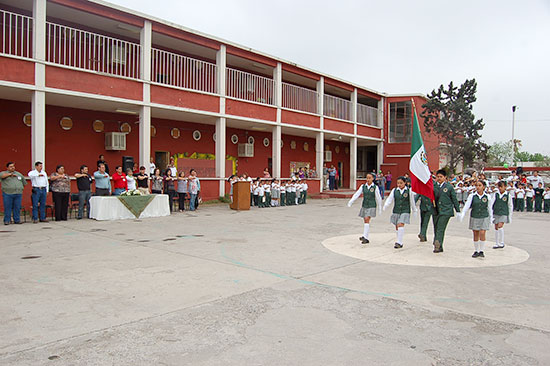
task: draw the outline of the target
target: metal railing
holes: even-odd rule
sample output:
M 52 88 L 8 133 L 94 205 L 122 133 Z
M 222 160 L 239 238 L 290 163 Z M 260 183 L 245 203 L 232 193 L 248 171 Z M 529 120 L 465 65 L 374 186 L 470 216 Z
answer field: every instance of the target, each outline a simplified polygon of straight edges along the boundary
M 152 48 L 152 71 L 151 73 L 152 81 L 177 87 L 190 89 L 213 93 L 217 93 L 217 67 L 215 64 L 165 51 Z
M 324 116 L 336 118 L 346 120 L 351 120 L 351 109 L 352 105 L 351 101 L 344 99 L 328 95 L 324 95 Z
M 0 10 L 0 34 L 1 40 L 0 49 L 0 53 L 29 58 L 33 58 L 32 35 L 33 19 L 30 17 L 2 10 Z
M 264 77 L 229 68 L 227 68 L 226 91 L 226 95 L 230 97 L 266 104 L 274 104 L 273 96 L 274 86 L 274 80 Z
M 316 91 L 282 82 L 282 107 L 291 109 L 313 113 L 317 113 L 318 95 Z
M 140 48 L 139 44 L 81 30 L 53 23 L 46 22 L 46 60 L 53 63 L 92 71 L 137 79 L 140 77 Z
M 364 124 L 372 126 L 378 126 L 378 109 L 376 108 L 361 104 L 357 103 L 357 123 Z

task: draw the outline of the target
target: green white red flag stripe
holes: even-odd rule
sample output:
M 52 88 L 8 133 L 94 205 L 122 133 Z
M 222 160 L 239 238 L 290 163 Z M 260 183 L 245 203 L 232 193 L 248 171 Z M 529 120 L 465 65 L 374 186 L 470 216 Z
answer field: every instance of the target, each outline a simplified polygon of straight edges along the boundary
M 413 128 L 409 168 L 411 175 L 411 187 L 414 192 L 428 197 L 434 199 L 432 176 L 428 164 L 427 157 L 422 138 L 417 116 L 416 109 L 413 102 L 414 117 L 413 118 Z

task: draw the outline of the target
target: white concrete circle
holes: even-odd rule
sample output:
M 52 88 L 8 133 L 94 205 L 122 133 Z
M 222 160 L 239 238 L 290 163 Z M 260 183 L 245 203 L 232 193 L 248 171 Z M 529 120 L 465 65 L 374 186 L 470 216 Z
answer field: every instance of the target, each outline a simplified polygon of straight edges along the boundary
M 421 243 L 415 234 L 405 234 L 402 249 L 394 249 L 396 235 L 392 233 L 371 233 L 369 236 L 370 244 L 362 245 L 359 240 L 360 234 L 348 235 L 328 238 L 322 242 L 323 246 L 332 251 L 339 254 L 372 262 L 401 265 L 462 268 L 471 268 L 501 266 L 521 263 L 529 259 L 529 254 L 524 250 L 508 245 L 502 249 L 492 249 L 494 242 L 486 242 L 485 258 L 471 258 L 474 248 L 472 239 L 455 236 L 445 236 L 443 253 L 433 253 L 433 246 L 431 241 Z

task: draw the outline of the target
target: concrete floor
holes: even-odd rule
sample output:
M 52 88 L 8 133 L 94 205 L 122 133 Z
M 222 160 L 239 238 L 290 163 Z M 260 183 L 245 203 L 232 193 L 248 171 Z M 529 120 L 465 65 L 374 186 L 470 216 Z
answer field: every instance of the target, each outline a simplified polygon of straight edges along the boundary
M 517 264 L 458 268 L 421 264 L 434 261 L 430 248 L 413 250 L 416 265 L 381 263 L 336 253 L 326 248 L 321 242 L 333 237 L 362 234 L 362 220 L 356 216 L 360 207 L 347 208 L 343 199 L 311 200 L 307 205 L 236 212 L 224 206 L 203 206 L 195 213 L 178 213 L 166 218 L 105 222 L 88 220 L 5 226 L 0 234 L 0 365 L 423 365 L 550 365 L 550 288 L 546 281 L 550 277 L 549 214 L 519 213 L 506 229 L 506 243 L 528 253 L 528 259 Z M 472 239 L 466 223 L 453 219 L 447 232 L 462 250 Z M 371 224 L 374 239 L 394 232 L 387 211 Z M 417 218 L 407 228 L 405 246 L 416 246 Z M 453 243 L 446 245 L 441 262 L 453 262 Z M 498 255 L 491 249 L 487 249 L 487 261 Z

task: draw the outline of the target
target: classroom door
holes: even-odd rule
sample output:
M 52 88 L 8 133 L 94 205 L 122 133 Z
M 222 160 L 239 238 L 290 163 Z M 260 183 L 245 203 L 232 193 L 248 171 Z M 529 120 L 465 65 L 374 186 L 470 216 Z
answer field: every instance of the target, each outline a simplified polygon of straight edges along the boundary
M 167 167 L 169 162 L 169 152 L 163 151 L 155 151 L 155 166 L 161 170 L 161 175 L 163 174 Z
M 343 164 L 342 162 L 338 162 L 337 164 L 337 168 L 339 177 L 337 183 L 336 181 L 337 187 L 342 187 L 343 185 Z

